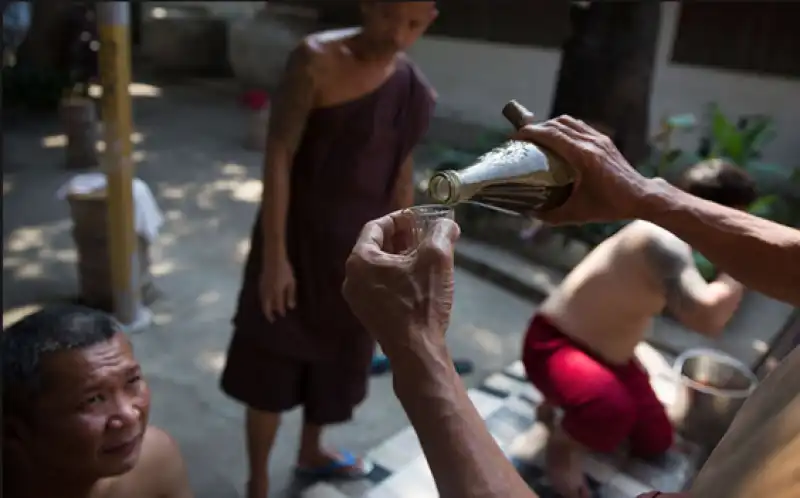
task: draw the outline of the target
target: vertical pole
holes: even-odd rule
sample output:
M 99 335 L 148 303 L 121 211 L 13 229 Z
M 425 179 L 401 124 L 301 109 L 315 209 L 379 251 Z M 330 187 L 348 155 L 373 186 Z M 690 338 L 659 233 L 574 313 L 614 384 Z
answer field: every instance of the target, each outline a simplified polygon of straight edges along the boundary
M 106 146 L 103 162 L 107 178 L 107 220 L 114 312 L 117 319 L 125 326 L 136 321 L 141 308 L 138 281 L 137 237 L 135 231 L 133 201 L 133 174 L 131 134 L 132 130 L 131 102 L 128 88 L 130 80 L 129 3 L 120 1 L 96 3 L 100 43 L 99 68 L 103 90 L 102 99 L 102 116 Z

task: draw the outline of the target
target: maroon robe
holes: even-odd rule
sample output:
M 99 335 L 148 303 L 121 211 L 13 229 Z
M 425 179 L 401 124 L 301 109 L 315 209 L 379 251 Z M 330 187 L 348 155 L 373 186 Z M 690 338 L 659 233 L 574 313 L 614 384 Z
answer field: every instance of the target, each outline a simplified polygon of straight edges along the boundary
M 366 383 L 367 370 L 374 346 L 372 340 L 351 312 L 341 293 L 345 262 L 364 224 L 392 211 L 395 185 L 402 165 L 427 129 L 434 105 L 433 92 L 411 62 L 400 57 L 395 72 L 377 89 L 354 100 L 312 110 L 291 171 L 286 241 L 288 254 L 297 284 L 296 308 L 270 324 L 263 315 L 259 286 L 262 270 L 263 239 L 261 217 L 257 216 L 253 227 L 250 252 L 244 272 L 244 279 L 234 320 L 235 331 L 228 361 L 257 362 L 265 355 L 305 363 L 332 363 L 363 371 L 363 380 L 344 379 L 343 382 Z M 244 394 L 236 395 L 235 384 L 258 381 L 250 369 L 247 379 L 235 379 L 233 371 L 223 374 L 223 388 L 235 397 L 244 398 Z M 234 346 L 253 351 L 249 360 L 242 354 L 233 354 Z M 271 403 L 261 403 L 270 410 Z M 364 385 L 353 388 L 364 390 Z

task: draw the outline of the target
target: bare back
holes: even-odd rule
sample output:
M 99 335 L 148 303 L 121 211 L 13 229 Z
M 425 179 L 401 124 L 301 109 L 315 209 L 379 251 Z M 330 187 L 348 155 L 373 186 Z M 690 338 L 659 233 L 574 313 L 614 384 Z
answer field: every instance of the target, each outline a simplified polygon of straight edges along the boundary
M 598 246 L 580 262 L 541 306 L 540 311 L 551 319 L 567 335 L 589 348 L 607 361 L 616 364 L 626 363 L 632 357 L 635 346 L 641 341 L 654 316 L 661 312 L 667 303 L 668 290 L 659 277 L 658 258 L 654 256 L 653 245 L 657 242 L 661 251 L 676 260 L 691 264 L 691 248 L 667 231 L 644 221 L 635 221 Z

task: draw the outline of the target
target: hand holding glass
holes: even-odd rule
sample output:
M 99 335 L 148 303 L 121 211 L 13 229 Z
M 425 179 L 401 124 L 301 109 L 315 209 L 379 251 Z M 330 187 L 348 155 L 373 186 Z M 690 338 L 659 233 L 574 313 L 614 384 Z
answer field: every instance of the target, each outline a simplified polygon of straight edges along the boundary
M 455 220 L 454 208 L 440 205 L 420 205 L 408 208 L 402 211 L 411 224 L 409 236 L 411 238 L 403 244 L 404 248 L 401 252 L 404 254 L 410 254 L 417 250 L 421 243 L 430 235 L 431 231 L 437 220 L 444 219 Z

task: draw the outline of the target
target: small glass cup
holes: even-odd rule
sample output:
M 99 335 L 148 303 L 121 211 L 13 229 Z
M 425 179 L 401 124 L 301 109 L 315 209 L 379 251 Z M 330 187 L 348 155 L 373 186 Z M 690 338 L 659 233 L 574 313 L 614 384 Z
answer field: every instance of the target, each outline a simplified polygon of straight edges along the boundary
M 411 239 L 403 253 L 408 254 L 414 252 L 419 246 L 430 234 L 432 228 L 435 224 L 437 220 L 444 219 L 455 220 L 455 212 L 453 208 L 448 206 L 433 204 L 425 205 L 413 206 L 403 210 L 403 214 L 407 215 L 412 225 L 410 233 Z

